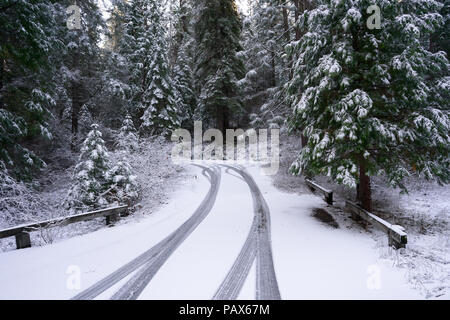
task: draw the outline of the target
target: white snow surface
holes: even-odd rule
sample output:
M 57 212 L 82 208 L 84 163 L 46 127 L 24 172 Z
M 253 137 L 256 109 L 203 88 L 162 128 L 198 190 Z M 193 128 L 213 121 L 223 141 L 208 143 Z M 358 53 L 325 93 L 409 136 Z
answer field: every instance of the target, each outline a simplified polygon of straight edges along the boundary
M 377 241 L 362 231 L 343 227 L 335 229 L 316 220 L 312 215 L 312 209 L 326 207 L 322 199 L 310 194 L 301 195 L 280 191 L 273 186 L 271 178 L 263 176 L 255 165 L 247 168 L 263 193 L 271 212 L 272 242 L 275 268 L 282 298 L 287 299 L 407 299 L 424 298 L 409 283 L 404 269 L 394 267 L 391 257 L 380 258 Z M 186 169 L 194 178 L 181 182 L 177 190 L 172 192 L 168 203 L 150 215 L 108 228 L 103 228 L 92 233 L 64 240 L 50 245 L 0 253 L 0 299 L 69 299 L 144 252 L 177 228 L 193 213 L 209 189 L 209 183 L 201 174 L 200 169 L 191 166 Z M 210 214 L 165 263 L 141 295 L 139 299 L 211 299 L 236 258 L 250 229 L 253 216 L 252 199 L 247 185 L 240 179 L 230 175 L 222 168 L 222 179 L 217 200 Z M 254 299 L 256 271 L 253 267 L 238 299 Z M 79 267 L 81 274 L 81 287 L 77 290 L 68 288 L 67 283 L 71 278 L 67 272 L 71 266 Z M 123 281 L 100 296 L 99 299 L 108 299 L 127 279 Z

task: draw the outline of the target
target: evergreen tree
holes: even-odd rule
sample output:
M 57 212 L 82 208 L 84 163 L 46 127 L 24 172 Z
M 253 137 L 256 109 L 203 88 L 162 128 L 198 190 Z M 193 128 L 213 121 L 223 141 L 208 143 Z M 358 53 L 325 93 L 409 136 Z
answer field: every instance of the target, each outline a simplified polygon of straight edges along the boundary
M 240 42 L 241 22 L 234 0 L 200 0 L 195 3 L 196 14 L 194 28 L 196 47 L 195 72 L 197 89 L 199 93 L 199 114 L 202 119 L 223 132 L 229 127 L 232 120 L 237 126 L 238 117 L 243 111 L 237 82 L 245 76 L 244 64 L 236 54 L 242 50 Z
M 193 129 L 194 117 L 197 104 L 197 98 L 195 90 L 195 80 L 193 75 L 194 71 L 194 52 L 195 40 L 193 39 L 191 26 L 192 22 L 192 8 L 191 1 L 180 1 L 179 7 L 174 11 L 176 24 L 175 27 L 175 33 L 173 37 L 171 54 L 173 63 L 172 74 L 173 74 L 176 103 L 180 116 L 181 127 L 188 129 Z
M 94 124 L 90 127 L 92 128 L 82 146 L 79 161 L 75 168 L 75 172 L 73 178 L 73 184 L 65 204 L 66 208 L 76 211 L 92 210 L 107 206 L 109 204 L 108 195 L 111 191 L 111 187 L 112 183 L 110 173 L 111 166 L 108 151 L 102 138 L 102 134 L 99 130 L 99 124 Z
M 173 71 L 174 85 L 177 109 L 179 110 L 181 126 L 187 129 L 193 129 L 194 117 L 197 104 L 197 99 L 195 91 L 195 86 L 193 74 L 192 60 L 186 51 L 185 46 L 179 50 L 177 61 Z
M 39 137 L 51 138 L 47 121 L 50 115 L 49 109 L 54 105 L 54 100 L 50 93 L 51 85 L 47 73 L 50 69 L 49 56 L 57 46 L 54 37 L 54 26 L 53 7 L 51 1 L 45 0 L 29 0 L 25 1 L 3 0 L 0 4 L 0 68 L 0 162 L 9 169 L 9 174 L 20 179 L 31 179 L 32 168 L 41 167 L 44 163 L 28 146 L 29 142 Z
M 244 45 L 246 70 L 248 70 L 246 77 L 242 82 L 245 90 L 245 99 L 249 109 L 253 107 L 254 112 L 251 116 L 251 123 L 253 127 L 260 127 L 264 126 L 277 127 L 283 125 L 288 114 L 288 108 L 285 102 L 284 86 L 289 79 L 288 65 L 284 56 L 284 47 L 290 39 L 289 31 L 286 26 L 287 21 L 284 20 L 282 5 L 276 0 L 257 0 L 252 3 L 251 10 L 251 15 L 245 20 Z
M 65 11 L 69 6 L 75 3 L 71 0 L 63 0 L 55 4 L 55 19 L 57 23 L 55 30 L 56 36 L 60 44 L 58 55 L 52 57 L 52 63 L 56 69 L 53 80 L 57 87 L 58 97 L 57 97 L 59 113 L 68 116 L 69 123 L 72 136 L 71 146 L 74 151 L 78 148 L 78 138 L 81 127 L 81 116 L 86 117 L 95 116 L 95 111 L 101 107 L 95 100 L 100 92 L 104 82 L 102 77 L 104 66 L 102 51 L 99 46 L 102 34 L 106 31 L 106 26 L 96 0 L 88 0 L 76 2 L 81 11 L 81 28 L 69 30 L 66 25 L 70 14 Z
M 324 0 L 316 1 L 317 9 L 304 12 L 298 23 L 305 33 L 297 45 L 292 46 L 288 49 L 297 54 L 294 75 L 289 87 L 294 113 L 290 122 L 291 128 L 304 128 L 304 134 L 309 140 L 307 145 L 300 153 L 298 160 L 293 166 L 293 173 L 325 174 L 337 181 L 352 187 L 359 185 L 358 196 L 364 208 L 371 210 L 370 176 L 385 175 L 393 186 L 403 188 L 402 179 L 414 172 L 423 173 L 427 179 L 434 178 L 443 183 L 448 183 L 450 177 L 448 155 L 450 150 L 448 93 L 450 88 L 448 74 L 448 62 L 443 52 L 431 53 L 423 45 L 422 39 L 433 32 L 442 22 L 442 16 L 438 14 L 440 7 L 437 1 L 423 0 L 398 2 L 385 0 L 375 1 L 382 11 L 381 29 L 370 30 L 366 25 L 369 15 L 366 10 L 375 2 L 367 0 L 337 1 Z
M 440 28 L 433 34 L 430 40 L 430 47 L 431 51 L 435 52 L 441 50 L 447 53 L 447 59 L 450 55 L 450 0 L 439 0 L 443 5 L 440 13 L 443 17 L 444 21 Z
M 131 75 L 130 79 L 132 95 L 130 101 L 140 122 L 140 131 L 144 134 L 155 134 L 166 133 L 178 126 L 179 122 L 173 92 L 173 85 L 170 77 L 167 59 L 167 47 L 161 9 L 159 3 L 154 0 L 132 0 L 128 6 L 124 18 L 120 53 L 127 59 Z
M 122 150 L 131 151 L 136 151 L 138 148 L 138 136 L 133 122 L 131 116 L 127 114 L 117 137 L 117 147 Z

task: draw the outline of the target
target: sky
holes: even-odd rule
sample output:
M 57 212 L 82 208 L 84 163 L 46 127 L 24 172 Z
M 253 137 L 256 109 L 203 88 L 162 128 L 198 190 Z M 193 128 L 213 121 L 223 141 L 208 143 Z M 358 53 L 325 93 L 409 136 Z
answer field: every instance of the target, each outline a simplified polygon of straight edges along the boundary
M 237 4 L 242 10 L 245 13 L 243 14 L 248 14 L 249 4 L 248 5 L 249 0 L 236 0 Z

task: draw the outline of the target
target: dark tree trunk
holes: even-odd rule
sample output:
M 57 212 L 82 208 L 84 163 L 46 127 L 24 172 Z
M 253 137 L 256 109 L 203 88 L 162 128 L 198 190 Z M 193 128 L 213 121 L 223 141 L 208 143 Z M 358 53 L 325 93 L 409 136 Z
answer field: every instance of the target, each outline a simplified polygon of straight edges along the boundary
M 277 82 L 276 79 L 276 70 L 275 59 L 275 55 L 273 51 L 271 54 L 271 87 L 275 87 Z
M 81 100 L 80 91 L 80 87 L 76 82 L 72 82 L 72 93 L 71 91 L 72 99 L 72 106 L 71 115 L 72 125 L 71 129 L 72 135 L 71 147 L 72 151 L 76 151 L 78 143 L 79 121 L 79 115 L 81 108 L 82 103 Z
M 217 129 L 221 131 L 225 137 L 226 129 L 229 129 L 229 120 L 228 111 L 227 107 L 219 107 L 217 111 L 217 117 L 216 121 Z
M 292 40 L 290 39 L 289 22 L 288 18 L 289 19 L 287 10 L 285 6 L 284 5 L 282 9 L 283 21 L 283 26 L 286 39 L 287 43 L 288 43 Z
M 357 195 L 360 203 L 363 209 L 364 209 L 370 212 L 372 211 L 372 204 L 371 183 L 370 178 L 367 174 L 365 161 L 361 161 L 360 164 L 360 174 Z
M 4 65 L 4 61 L 1 57 L 0 59 L 0 108 L 4 107 L 3 106 L 2 96 L 3 85 L 3 81 Z
M 78 143 L 79 116 L 79 113 L 81 109 L 80 89 L 80 85 L 76 79 L 71 80 L 71 98 L 72 102 L 71 115 L 71 135 L 72 133 L 71 147 L 72 151 L 76 151 Z M 74 52 L 72 59 L 72 71 L 78 70 L 79 65 L 79 61 L 77 52 Z

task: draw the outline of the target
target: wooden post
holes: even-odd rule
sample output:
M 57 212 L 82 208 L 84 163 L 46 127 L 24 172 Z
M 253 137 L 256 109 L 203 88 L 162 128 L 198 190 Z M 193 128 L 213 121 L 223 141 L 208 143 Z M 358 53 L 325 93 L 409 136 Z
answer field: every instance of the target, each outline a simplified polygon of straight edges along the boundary
M 27 248 L 31 247 L 31 243 L 30 234 L 26 232 L 21 232 L 15 235 L 17 249 Z
M 106 218 L 106 225 L 114 225 L 119 219 L 119 214 L 117 213 L 113 213 L 115 214 L 107 215 Z
M 333 205 L 333 194 L 332 192 L 327 194 L 326 193 L 325 199 L 327 203 L 327 204 L 332 205 Z

